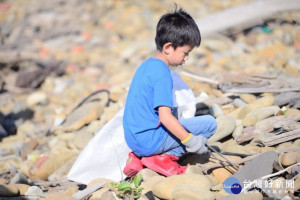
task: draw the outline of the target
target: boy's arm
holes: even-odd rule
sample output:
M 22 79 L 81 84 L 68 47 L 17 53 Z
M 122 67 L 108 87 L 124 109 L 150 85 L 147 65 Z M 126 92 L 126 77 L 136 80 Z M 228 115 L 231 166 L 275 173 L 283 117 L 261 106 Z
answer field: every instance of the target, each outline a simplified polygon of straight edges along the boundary
M 160 122 L 174 135 L 179 139 L 182 141 L 188 138 L 189 134 L 185 129 L 174 116 L 171 111 L 171 108 L 166 106 L 160 106 L 158 109 Z

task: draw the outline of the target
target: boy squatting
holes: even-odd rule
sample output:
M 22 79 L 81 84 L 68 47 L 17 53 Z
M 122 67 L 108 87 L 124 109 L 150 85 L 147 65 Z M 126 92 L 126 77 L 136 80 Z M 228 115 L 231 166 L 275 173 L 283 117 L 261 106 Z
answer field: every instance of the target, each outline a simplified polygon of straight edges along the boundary
M 123 171 L 125 175 L 132 177 L 145 166 L 166 176 L 178 174 L 182 174 L 186 171 L 186 166 L 181 166 L 176 162 L 184 153 L 189 152 L 200 154 L 206 153 L 208 150 L 205 145 L 209 137 L 216 132 L 216 121 L 212 116 L 208 115 L 200 116 L 178 120 L 172 113 L 173 107 L 172 84 L 172 79 L 169 66 L 177 66 L 182 65 L 189 59 L 189 54 L 194 47 L 199 47 L 201 40 L 200 32 L 195 22 L 190 15 L 181 8 L 179 9 L 175 8 L 175 11 L 163 15 L 157 24 L 155 41 L 157 50 L 156 55 L 145 60 L 138 68 L 132 80 L 126 101 L 123 119 L 124 136 L 128 146 L 131 150 L 127 163 Z

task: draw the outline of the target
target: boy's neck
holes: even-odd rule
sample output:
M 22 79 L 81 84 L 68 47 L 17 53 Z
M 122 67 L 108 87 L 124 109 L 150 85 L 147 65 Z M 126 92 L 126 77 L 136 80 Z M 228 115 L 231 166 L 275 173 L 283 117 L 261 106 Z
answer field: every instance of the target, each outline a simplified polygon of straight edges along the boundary
M 155 58 L 162 60 L 164 62 L 169 66 L 170 64 L 166 56 L 163 52 L 157 51 L 154 57 Z

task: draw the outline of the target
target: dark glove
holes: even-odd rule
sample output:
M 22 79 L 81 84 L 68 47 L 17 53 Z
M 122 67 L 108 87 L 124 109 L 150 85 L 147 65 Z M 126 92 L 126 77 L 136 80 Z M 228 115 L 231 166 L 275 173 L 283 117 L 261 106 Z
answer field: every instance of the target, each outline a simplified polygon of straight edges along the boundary
M 194 135 L 190 133 L 190 135 L 187 140 L 182 141 L 182 144 L 185 145 L 187 152 L 191 152 L 199 154 L 202 154 L 208 152 L 208 150 L 206 146 L 205 145 L 207 142 L 207 138 L 204 137 L 200 135 Z

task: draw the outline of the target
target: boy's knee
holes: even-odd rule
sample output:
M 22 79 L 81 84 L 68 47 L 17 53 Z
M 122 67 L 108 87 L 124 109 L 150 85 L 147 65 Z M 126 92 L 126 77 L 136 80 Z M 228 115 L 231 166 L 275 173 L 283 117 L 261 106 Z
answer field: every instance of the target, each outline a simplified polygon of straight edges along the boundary
M 207 115 L 207 122 L 209 125 L 209 130 L 208 128 L 209 136 L 209 137 L 215 133 L 216 133 L 217 128 L 217 124 L 216 120 L 213 116 L 209 115 Z

